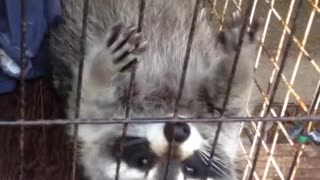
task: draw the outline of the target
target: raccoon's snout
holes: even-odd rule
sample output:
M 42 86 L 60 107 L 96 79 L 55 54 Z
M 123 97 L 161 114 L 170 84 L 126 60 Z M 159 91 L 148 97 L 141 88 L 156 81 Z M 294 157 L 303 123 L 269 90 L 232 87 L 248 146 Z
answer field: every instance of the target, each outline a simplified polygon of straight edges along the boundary
M 191 156 L 195 151 L 200 149 L 205 141 L 201 135 L 196 127 L 191 123 L 187 123 L 179 121 L 174 123 L 170 122 L 162 124 L 163 123 L 155 124 L 149 124 L 145 134 L 146 138 L 150 144 L 150 148 L 157 156 L 162 157 L 167 155 L 169 149 L 170 143 L 174 141 L 172 148 L 175 156 L 180 160 L 184 160 Z
M 180 122 L 176 123 L 166 123 L 164 127 L 164 134 L 168 142 L 172 142 L 173 140 L 178 143 L 182 143 L 183 142 L 190 136 L 190 131 L 191 133 L 190 127 L 187 123 L 183 122 Z

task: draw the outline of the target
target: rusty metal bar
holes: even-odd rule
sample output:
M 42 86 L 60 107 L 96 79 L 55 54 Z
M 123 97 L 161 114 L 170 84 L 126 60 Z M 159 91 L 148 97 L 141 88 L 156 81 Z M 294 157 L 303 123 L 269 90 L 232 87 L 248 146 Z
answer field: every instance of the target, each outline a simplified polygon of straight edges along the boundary
M 222 116 L 224 115 L 229 99 L 231 91 L 235 73 L 237 68 L 238 61 L 240 56 L 242 44 L 243 42 L 243 37 L 245 33 L 248 21 L 254 2 L 255 1 L 251 0 L 249 2 L 249 4 L 245 12 L 245 14 L 243 24 L 241 28 L 239 39 L 238 47 L 235 55 L 227 85 L 227 88 L 225 96 L 223 103 L 222 110 Z M 215 134 L 214 139 L 211 150 L 210 155 L 210 159 L 213 158 L 215 152 L 215 148 L 218 142 L 220 133 L 222 128 L 223 124 L 222 122 L 219 122 L 217 126 L 217 129 Z M 207 168 L 207 172 L 208 174 L 209 166 L 209 162 Z
M 179 102 L 182 96 L 182 92 L 184 87 L 186 75 L 190 57 L 190 54 L 192 46 L 194 34 L 195 33 L 196 23 L 198 15 L 200 3 L 201 0 L 196 0 L 194 7 L 193 16 L 192 15 L 191 25 L 189 33 L 187 45 L 184 60 L 183 67 L 180 80 L 179 82 L 179 86 L 177 94 L 174 102 L 173 111 L 173 119 L 176 119 L 178 110 Z M 169 144 L 168 152 L 169 151 L 167 159 L 166 167 L 165 171 L 164 180 L 167 180 L 168 170 L 169 170 L 170 160 L 172 156 L 172 145 L 174 142 L 174 137 Z M 173 127 L 173 134 L 175 134 L 175 124 Z
M 25 87 L 26 67 L 26 42 L 27 24 L 27 20 L 26 11 L 27 11 L 26 7 L 27 3 L 26 0 L 21 0 L 21 10 L 20 8 L 21 16 L 21 25 L 20 23 L 21 28 L 20 55 L 20 65 L 21 69 L 20 80 L 20 117 L 23 122 L 25 118 L 25 91 Z M 20 154 L 19 175 L 19 180 L 23 180 L 24 178 L 25 159 L 24 148 L 25 144 L 24 143 L 24 127 L 22 124 L 20 128 L 19 144 Z
M 86 0 L 82 3 L 84 3 L 83 13 L 82 22 L 82 26 L 80 43 L 80 47 L 79 51 L 80 57 L 79 56 L 80 61 L 79 65 L 78 76 L 77 88 L 76 97 L 76 106 L 74 118 L 76 119 L 79 118 L 80 109 L 81 101 L 82 78 L 83 74 L 82 75 L 83 70 L 85 53 L 86 43 L 87 25 L 89 6 L 89 0 Z M 78 125 L 76 124 L 74 125 L 73 140 L 73 147 L 72 166 L 71 180 L 76 180 L 76 168 L 77 157 L 78 129 Z
M 126 105 L 125 112 L 125 118 L 127 122 L 126 121 L 123 125 L 122 134 L 122 138 L 123 140 L 127 133 L 128 121 L 130 121 L 131 115 L 131 104 L 133 93 L 135 77 L 136 73 L 136 69 L 134 69 L 131 73 L 131 75 L 129 85 Z M 138 25 L 138 32 L 141 32 L 143 23 L 144 15 L 145 3 L 146 5 L 145 0 L 140 0 L 139 8 Z M 117 157 L 117 163 L 115 176 L 115 180 L 118 180 L 119 178 L 119 174 L 121 163 L 121 159 L 123 148 L 123 144 L 122 139 L 120 143 L 120 148 L 119 157 Z
M 131 124 L 155 123 L 175 122 L 179 122 L 184 121 L 184 122 L 203 123 L 213 123 L 222 122 L 226 123 L 241 122 L 266 122 L 275 121 L 284 122 L 289 121 L 287 122 L 294 121 L 305 121 L 320 122 L 320 116 L 315 115 L 313 116 L 289 117 L 247 117 L 249 118 L 241 117 L 219 118 L 212 119 L 214 118 L 171 118 L 173 117 L 167 118 L 132 118 L 128 123 Z M 26 126 L 42 126 L 40 125 L 47 126 L 61 125 L 82 124 L 120 124 L 127 123 L 127 120 L 119 118 L 115 118 L 111 119 L 87 119 L 67 120 L 63 119 L 43 120 L 23 120 L 11 121 L 13 120 L 0 121 L 0 126 L 17 126 L 21 125 Z

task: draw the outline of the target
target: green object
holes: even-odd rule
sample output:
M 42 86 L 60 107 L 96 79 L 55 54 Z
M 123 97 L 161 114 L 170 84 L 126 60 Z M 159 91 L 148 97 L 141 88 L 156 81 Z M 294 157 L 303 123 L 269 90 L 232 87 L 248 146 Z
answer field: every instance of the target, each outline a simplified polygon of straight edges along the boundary
M 307 136 L 299 135 L 298 137 L 298 141 L 301 143 L 306 143 L 308 139 L 308 137 Z

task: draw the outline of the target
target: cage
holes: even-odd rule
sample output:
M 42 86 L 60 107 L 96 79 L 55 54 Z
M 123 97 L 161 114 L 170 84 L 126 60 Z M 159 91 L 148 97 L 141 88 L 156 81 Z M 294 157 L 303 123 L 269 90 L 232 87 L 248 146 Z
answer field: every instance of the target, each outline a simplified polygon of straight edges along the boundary
M 239 135 L 239 141 L 241 156 L 238 161 L 239 179 L 280 179 L 297 180 L 308 179 L 313 180 L 320 179 L 318 173 L 320 158 L 320 142 L 318 132 L 320 118 L 318 109 L 320 89 L 318 57 L 319 50 L 320 36 L 317 31 L 320 27 L 320 9 L 319 0 L 209 0 L 212 10 L 212 20 L 217 31 L 221 30 L 226 15 L 236 10 L 240 10 L 245 13 L 245 18 L 250 22 L 254 16 L 264 17 L 263 32 L 255 65 L 254 91 L 259 91 L 261 103 L 255 109 L 255 113 L 249 114 L 249 118 L 212 119 L 203 121 L 217 122 L 221 125 L 235 121 L 242 121 L 242 126 Z M 74 180 L 81 176 L 82 170 L 76 168 L 77 154 L 77 135 L 71 143 L 66 137 L 63 127 L 68 124 L 80 125 L 84 123 L 107 123 L 107 121 L 87 121 L 62 119 L 62 110 L 54 92 L 47 78 L 26 81 L 22 70 L 19 88 L 14 93 L 0 95 L 0 106 L 2 110 L 0 117 L 0 142 L 2 146 L 0 150 L 0 179 L 6 180 L 13 179 L 36 179 L 70 179 Z M 85 5 L 83 19 L 83 38 L 85 36 L 87 9 L 90 4 L 90 0 L 84 0 Z M 26 48 L 25 40 L 26 26 L 22 23 L 22 35 L 21 50 Z M 193 22 L 197 17 L 201 0 L 196 0 Z M 143 12 L 146 0 L 141 0 L 140 13 L 140 20 L 143 21 Z M 139 122 L 139 119 L 125 120 L 116 121 L 123 124 Z M 25 52 L 22 52 L 21 61 L 21 67 L 25 66 Z M 22 14 L 25 14 L 25 1 L 22 1 Z M 195 27 L 190 28 L 190 40 Z M 192 40 L 188 46 L 190 51 Z M 26 16 L 21 16 L 24 21 Z

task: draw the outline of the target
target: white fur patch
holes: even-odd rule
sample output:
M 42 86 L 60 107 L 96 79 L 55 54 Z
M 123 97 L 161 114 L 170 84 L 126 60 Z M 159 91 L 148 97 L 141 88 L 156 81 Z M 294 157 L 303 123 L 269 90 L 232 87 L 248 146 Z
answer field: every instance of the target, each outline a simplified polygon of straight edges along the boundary
M 150 147 L 154 153 L 155 153 L 159 156 L 161 156 L 166 153 L 168 145 L 169 145 L 164 135 L 164 124 L 151 124 L 147 126 L 148 128 L 149 129 L 145 129 L 145 136 L 148 140 L 150 143 Z
M 180 150 L 180 154 L 183 160 L 191 156 L 194 152 L 195 151 L 200 149 L 203 144 L 205 140 L 203 139 L 198 131 L 192 124 L 188 124 L 190 127 L 190 135 L 184 143 L 182 143 L 179 150 Z
M 120 167 L 119 174 L 120 179 L 126 180 L 129 179 L 136 180 L 140 180 L 144 179 L 145 173 L 142 171 L 138 170 L 134 168 L 130 168 L 126 163 L 122 162 Z M 107 165 L 104 167 L 105 177 L 107 177 L 111 179 L 114 179 L 116 171 L 117 164 L 115 163 L 111 165 Z

